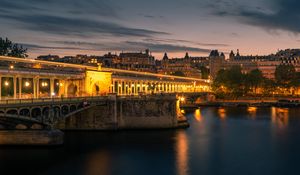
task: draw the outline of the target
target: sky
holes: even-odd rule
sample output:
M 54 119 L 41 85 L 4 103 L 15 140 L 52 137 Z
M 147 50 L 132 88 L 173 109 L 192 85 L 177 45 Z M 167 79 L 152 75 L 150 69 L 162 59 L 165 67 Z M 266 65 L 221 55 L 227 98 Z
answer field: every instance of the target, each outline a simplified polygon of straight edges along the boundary
M 175 0 L 0 0 L 0 37 L 7 37 L 14 42 L 22 44 L 27 48 L 30 57 L 34 58 L 39 55 L 54 54 L 62 56 L 79 54 L 100 55 L 109 52 L 116 53 L 133 51 L 139 52 L 149 48 L 153 55 L 158 59 L 163 58 L 164 51 L 168 53 L 169 57 L 183 57 L 187 51 L 192 56 L 207 56 L 212 49 L 216 49 L 227 54 L 232 50 L 240 50 L 241 55 L 260 55 L 274 53 L 279 49 L 299 48 L 300 40 L 300 0 L 294 0 Z

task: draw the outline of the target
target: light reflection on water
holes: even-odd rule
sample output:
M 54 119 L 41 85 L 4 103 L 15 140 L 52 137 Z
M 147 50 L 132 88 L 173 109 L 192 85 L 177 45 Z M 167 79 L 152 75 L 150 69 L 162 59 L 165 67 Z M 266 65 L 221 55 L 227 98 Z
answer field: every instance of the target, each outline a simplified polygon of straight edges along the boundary
M 289 123 L 289 109 L 287 108 L 280 108 L 272 107 L 271 109 L 272 113 L 271 111 L 272 116 L 271 114 L 271 119 L 272 123 L 280 128 L 282 128 L 286 127 Z
M 195 117 L 196 121 L 201 122 L 203 119 L 203 117 L 202 117 L 200 109 L 196 109 L 194 113 L 194 119 Z
M 220 118 L 223 119 L 227 118 L 226 117 L 226 109 L 222 107 L 218 109 L 218 113 Z
M 188 147 L 189 147 L 188 143 L 188 139 L 185 131 L 182 130 L 177 133 L 176 146 L 176 163 L 177 175 L 188 175 L 188 151 L 189 151 Z
M 186 111 L 186 115 L 192 127 L 185 130 L 168 130 L 144 131 L 140 130 L 132 131 L 104 132 L 66 132 L 66 142 L 63 146 L 51 148 L 24 147 L 0 147 L 0 164 L 1 174 L 39 174 L 54 175 L 58 174 L 87 175 L 99 174 L 104 175 L 141 175 L 166 174 L 170 175 L 227 174 L 262 174 L 266 175 L 281 174 L 300 174 L 298 168 L 300 149 L 300 109 L 245 107 L 238 108 L 234 107 L 224 107 L 220 108 L 210 107 L 203 107 L 191 112 Z

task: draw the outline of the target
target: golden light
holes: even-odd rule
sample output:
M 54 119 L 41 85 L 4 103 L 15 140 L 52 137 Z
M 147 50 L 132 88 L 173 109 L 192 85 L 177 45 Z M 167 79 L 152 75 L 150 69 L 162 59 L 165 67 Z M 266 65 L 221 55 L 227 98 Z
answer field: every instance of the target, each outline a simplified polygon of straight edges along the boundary
M 280 108 L 272 107 L 272 123 L 276 125 L 280 128 L 283 128 L 287 126 L 289 122 L 289 109 L 287 108 Z
M 4 84 L 5 86 L 9 86 L 9 82 L 7 81 L 5 81 Z
M 184 97 L 180 97 L 180 101 L 183 102 L 185 101 L 185 98 Z
M 225 119 L 226 117 L 226 110 L 223 108 L 219 108 L 218 111 L 218 113 L 221 119 Z
M 198 110 L 195 110 L 194 116 L 196 120 L 196 121 L 201 122 L 203 118 L 202 117 L 200 109 L 196 109 Z
M 9 69 L 10 67 L 10 69 L 14 69 L 14 65 L 10 65 Z
M 63 83 L 60 83 L 61 88 L 63 85 Z
M 27 80 L 25 83 L 25 87 L 29 87 L 30 85 L 30 84 Z
M 41 86 L 42 84 L 42 87 L 44 87 L 48 86 L 48 83 L 46 82 L 42 82 Z
M 257 109 L 257 107 L 248 107 L 247 110 L 249 113 L 256 113 Z

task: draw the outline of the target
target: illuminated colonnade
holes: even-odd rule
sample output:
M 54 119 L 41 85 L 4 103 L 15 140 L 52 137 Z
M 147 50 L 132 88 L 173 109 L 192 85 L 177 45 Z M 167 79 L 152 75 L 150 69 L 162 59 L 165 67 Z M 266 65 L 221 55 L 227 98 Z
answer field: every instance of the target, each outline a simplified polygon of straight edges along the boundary
M 60 97 L 65 96 L 63 97 L 72 96 L 76 96 L 80 95 L 81 88 L 80 83 L 84 77 L 80 75 L 72 75 L 72 76 L 60 73 L 51 73 L 47 72 L 47 73 L 31 71 L 9 70 L 0 70 L 0 100 L 11 99 L 38 98 Z
M 187 92 L 200 92 L 209 91 L 210 89 L 208 84 L 198 83 L 194 81 L 187 81 L 165 80 L 153 80 L 149 79 L 148 81 L 145 77 L 145 79 L 130 77 L 114 77 L 113 75 L 111 86 L 109 90 L 110 93 L 115 93 L 119 95 L 137 95 L 140 93 L 146 94 L 159 93 L 166 93 Z

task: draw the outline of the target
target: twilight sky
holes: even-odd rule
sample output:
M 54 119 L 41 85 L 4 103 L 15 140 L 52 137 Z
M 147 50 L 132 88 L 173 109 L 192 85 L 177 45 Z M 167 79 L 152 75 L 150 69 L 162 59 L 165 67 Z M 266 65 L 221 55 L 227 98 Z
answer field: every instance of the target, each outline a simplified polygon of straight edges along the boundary
M 279 49 L 292 48 L 299 48 L 300 40 L 300 0 L 294 0 L 176 0 L 46 0 L 0 0 L 0 37 L 7 37 L 15 42 L 25 45 L 29 50 L 30 58 L 43 54 L 74 55 L 79 54 L 102 54 L 107 52 L 140 51 L 149 48 L 156 57 L 160 59 L 165 51 L 172 57 L 183 57 L 185 52 L 189 52 L 193 56 L 206 56 L 211 49 L 218 49 L 226 53 L 232 50 L 240 49 L 241 54 L 267 54 L 275 52 Z

